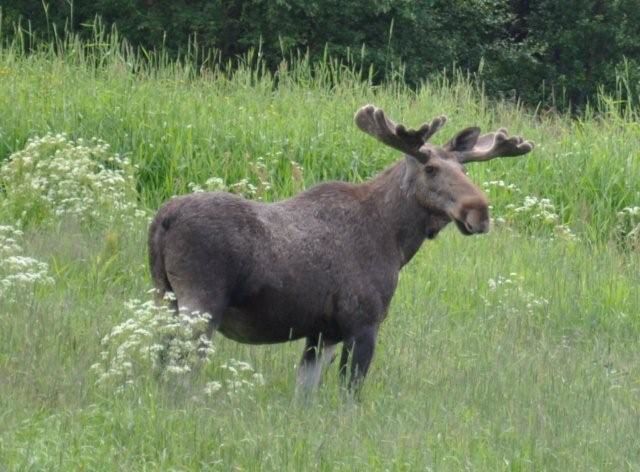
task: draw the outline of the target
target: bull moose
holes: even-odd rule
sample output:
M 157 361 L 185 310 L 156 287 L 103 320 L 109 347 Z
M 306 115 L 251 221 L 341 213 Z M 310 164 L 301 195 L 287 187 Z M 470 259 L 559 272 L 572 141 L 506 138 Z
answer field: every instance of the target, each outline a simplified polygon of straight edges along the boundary
M 298 370 L 298 387 L 312 389 L 319 383 L 323 366 L 332 360 L 337 344 L 344 343 L 339 366 L 341 379 L 353 390 L 360 386 L 370 366 L 380 325 L 386 316 L 402 267 L 409 262 L 426 239 L 433 239 L 452 220 L 463 235 L 486 233 L 490 225 L 487 196 L 465 175 L 464 163 L 525 154 L 533 150 L 533 143 L 517 136 L 509 137 L 505 129 L 482 135 L 478 127 L 465 128 L 441 148 L 427 142 L 446 122 L 442 115 L 414 130 L 393 122 L 383 110 L 367 104 L 356 113 L 355 122 L 359 129 L 404 154 L 403 158 L 365 183 L 323 182 L 288 199 L 272 203 L 254 202 L 226 192 L 198 193 L 169 199 L 158 211 L 149 229 L 149 255 L 152 278 L 159 295 L 174 292 L 174 310 L 206 312 L 210 317 L 208 336 L 217 331 L 238 342 L 256 344 L 285 342 L 305 338 L 306 343 Z

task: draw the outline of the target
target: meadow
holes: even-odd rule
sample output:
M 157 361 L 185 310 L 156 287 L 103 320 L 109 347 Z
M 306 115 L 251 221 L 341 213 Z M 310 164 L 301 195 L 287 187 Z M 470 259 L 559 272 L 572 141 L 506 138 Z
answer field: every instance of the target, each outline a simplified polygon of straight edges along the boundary
M 160 52 L 135 52 L 116 36 L 99 33 L 90 43 L 71 37 L 27 53 L 23 37 L 0 48 L 0 470 L 640 470 L 640 290 L 640 127 L 637 114 L 614 97 L 600 96 L 598 107 L 577 118 L 486 99 L 474 79 L 457 74 L 410 90 L 397 81 L 376 86 L 356 67 L 329 59 L 313 65 L 302 56 L 283 63 L 275 75 L 264 70 L 256 53 L 231 66 L 209 58 L 196 68 L 198 50 L 172 61 Z M 453 226 L 425 245 L 402 273 L 360 401 L 341 392 L 335 363 L 312 401 L 301 402 L 292 395 L 302 343 L 247 347 L 215 336 L 206 364 L 189 372 L 189 355 L 178 356 L 173 371 L 159 373 L 154 363 L 158 336 L 167 330 L 189 330 L 152 306 L 146 256 L 146 230 L 154 210 L 168 197 L 193 191 L 223 188 L 264 202 L 285 198 L 326 179 L 365 181 L 400 157 L 355 128 L 352 114 L 364 103 L 375 103 L 398 120 L 413 126 L 445 113 L 450 121 L 432 140 L 441 144 L 463 127 L 479 124 L 485 132 L 502 126 L 537 143 L 529 156 L 468 165 L 470 177 L 486 191 L 492 203 L 493 230 L 486 236 L 462 237 Z

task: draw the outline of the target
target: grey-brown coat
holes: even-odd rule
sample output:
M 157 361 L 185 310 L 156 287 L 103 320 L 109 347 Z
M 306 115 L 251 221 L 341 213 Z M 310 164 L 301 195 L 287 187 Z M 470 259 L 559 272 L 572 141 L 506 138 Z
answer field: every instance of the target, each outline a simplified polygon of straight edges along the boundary
M 149 230 L 149 254 L 152 277 L 159 294 L 174 291 L 177 309 L 204 312 L 211 316 L 211 328 L 234 340 L 246 343 L 276 343 L 303 338 L 307 340 L 299 370 L 299 384 L 310 387 L 319 383 L 322 365 L 330 358 L 337 343 L 344 342 L 340 366 L 341 376 L 346 378 L 348 357 L 352 356 L 349 379 L 350 387 L 359 385 L 366 374 L 373 354 L 377 332 L 386 314 L 397 284 L 399 271 L 414 255 L 425 239 L 432 239 L 452 220 L 463 234 L 486 233 L 489 229 L 488 203 L 485 196 L 467 177 L 462 166 L 465 162 L 526 154 L 534 145 L 518 137 L 508 138 L 505 130 L 480 136 L 478 128 L 466 128 L 443 147 L 432 146 L 426 140 L 446 122 L 442 116 L 416 130 L 408 130 L 388 119 L 382 110 L 369 105 L 359 110 L 355 118 L 358 127 L 386 144 L 403 152 L 405 157 L 370 181 L 360 184 L 333 182 L 320 184 L 287 200 L 271 203 L 250 201 L 228 193 L 200 193 L 170 199 L 158 212 Z

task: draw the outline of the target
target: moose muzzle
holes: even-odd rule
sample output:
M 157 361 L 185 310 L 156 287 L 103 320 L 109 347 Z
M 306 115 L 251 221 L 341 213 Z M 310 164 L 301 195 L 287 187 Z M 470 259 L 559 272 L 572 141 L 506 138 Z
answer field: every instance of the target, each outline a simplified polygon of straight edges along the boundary
M 488 232 L 490 227 L 490 222 L 488 204 L 487 200 L 482 195 L 474 198 L 468 198 L 458 204 L 453 210 L 450 215 L 456 224 L 461 233 L 465 235 L 479 234 Z

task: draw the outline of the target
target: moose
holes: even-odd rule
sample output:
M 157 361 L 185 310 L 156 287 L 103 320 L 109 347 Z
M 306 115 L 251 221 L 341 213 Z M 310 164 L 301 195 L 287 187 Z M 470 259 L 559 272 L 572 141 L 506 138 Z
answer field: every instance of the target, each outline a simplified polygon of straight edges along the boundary
M 463 235 L 488 233 L 490 224 L 487 196 L 465 175 L 464 163 L 525 154 L 533 150 L 533 143 L 517 136 L 509 137 L 505 128 L 481 136 L 479 127 L 466 127 L 441 148 L 427 142 L 446 122 L 446 116 L 440 116 L 414 130 L 393 122 L 381 109 L 369 104 L 356 111 L 355 120 L 357 127 L 405 156 L 368 182 L 357 184 L 337 181 L 318 184 L 288 199 L 272 203 L 254 202 L 226 192 L 197 193 L 170 199 L 158 211 L 149 229 L 149 260 L 153 281 L 159 296 L 173 291 L 173 310 L 209 314 L 208 337 L 216 331 L 237 342 L 255 344 L 277 343 L 306 338 L 306 342 L 297 375 L 297 387 L 308 392 L 319 384 L 323 368 L 333 360 L 338 343 L 344 343 L 339 364 L 340 378 L 350 391 L 358 391 L 371 363 L 379 329 L 386 316 L 402 267 L 410 261 L 425 240 L 433 239 L 452 220 Z

